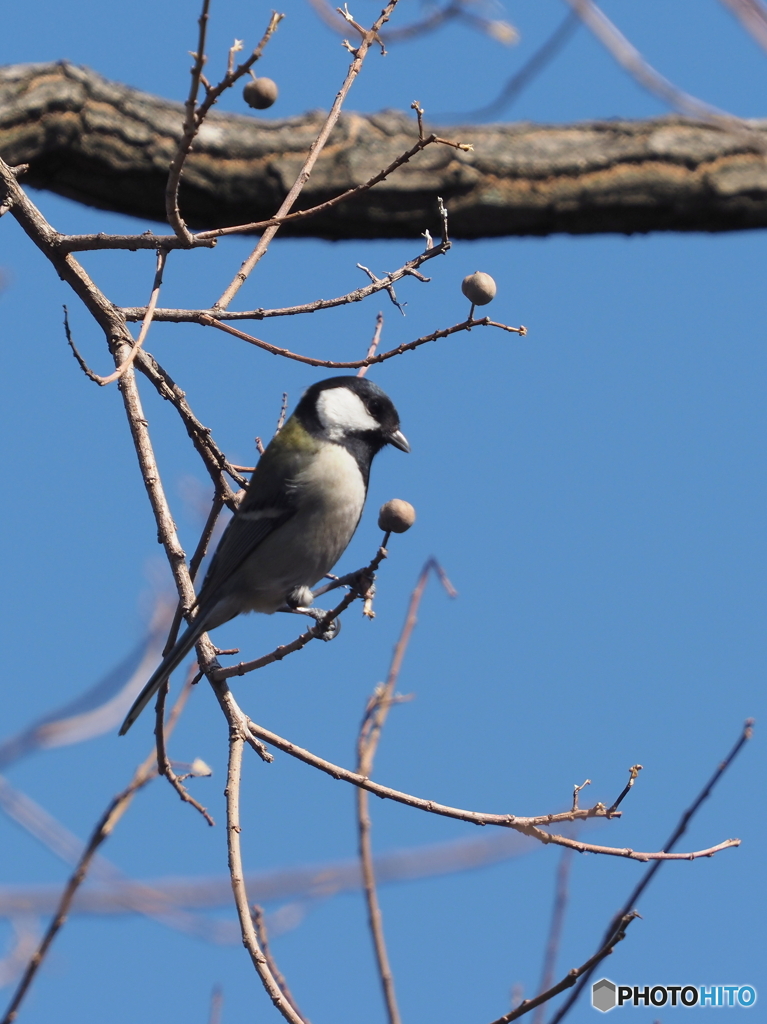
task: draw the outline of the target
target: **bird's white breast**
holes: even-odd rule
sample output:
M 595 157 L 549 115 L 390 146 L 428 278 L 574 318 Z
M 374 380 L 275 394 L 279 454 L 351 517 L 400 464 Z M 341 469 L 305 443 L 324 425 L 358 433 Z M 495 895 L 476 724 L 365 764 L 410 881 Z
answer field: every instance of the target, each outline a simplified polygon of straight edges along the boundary
M 365 483 L 355 458 L 343 447 L 333 443 L 325 443 L 289 485 L 297 500 L 298 508 L 295 515 L 259 546 L 243 567 L 245 588 L 250 608 L 259 611 L 273 611 L 283 603 L 287 594 L 295 588 L 305 586 L 311 587 L 331 570 L 346 548 L 354 533 L 362 513 L 366 495 Z

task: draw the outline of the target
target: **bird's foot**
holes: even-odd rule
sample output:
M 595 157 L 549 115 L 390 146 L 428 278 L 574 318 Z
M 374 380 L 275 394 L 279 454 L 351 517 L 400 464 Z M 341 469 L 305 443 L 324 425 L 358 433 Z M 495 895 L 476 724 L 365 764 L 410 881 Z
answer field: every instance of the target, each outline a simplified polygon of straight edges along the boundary
M 293 605 L 289 603 L 277 610 L 284 612 L 304 615 L 313 619 L 318 623 L 322 622 L 328 614 L 327 610 L 307 606 Z M 340 619 L 334 619 L 330 623 L 319 636 L 322 640 L 329 641 L 335 638 L 340 633 L 341 627 Z

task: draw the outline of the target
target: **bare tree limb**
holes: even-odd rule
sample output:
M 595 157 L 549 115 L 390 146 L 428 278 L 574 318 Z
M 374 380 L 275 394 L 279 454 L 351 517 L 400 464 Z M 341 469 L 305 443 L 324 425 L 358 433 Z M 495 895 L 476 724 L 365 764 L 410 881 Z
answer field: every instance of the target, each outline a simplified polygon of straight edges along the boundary
M 558 126 L 519 124 L 463 127 L 460 135 L 475 148 L 470 153 L 432 146 L 399 170 L 398 177 L 308 220 L 284 224 L 282 233 L 330 238 L 413 237 L 435 225 L 434 196 L 445 197 L 455 238 L 572 233 L 737 230 L 767 226 L 767 168 L 762 151 L 767 137 L 763 121 L 748 121 L 748 133 L 677 116 L 640 121 L 610 121 Z M 11 164 L 29 163 L 26 181 L 86 203 L 153 220 L 165 220 L 164 190 L 168 167 L 182 130 L 184 107 L 109 81 L 86 69 L 59 63 L 10 66 L 0 69 L 0 154 Z M 178 197 L 188 224 L 208 229 L 270 219 L 287 194 L 322 123 L 315 113 L 279 122 L 210 112 L 186 163 Z M 411 118 L 389 112 L 365 116 L 342 114 L 301 195 L 305 205 L 317 205 L 367 181 L 415 143 Z M 167 246 L 167 235 L 144 239 L 139 235 L 115 243 L 128 248 Z M 62 251 L 81 244 L 71 238 L 61 240 Z
M 333 777 L 364 789 L 383 799 L 389 799 L 423 811 L 479 825 L 491 825 L 513 829 L 544 843 L 568 847 L 580 853 L 588 852 L 620 857 L 639 861 L 692 860 L 712 856 L 722 850 L 741 845 L 739 839 L 730 839 L 704 850 L 678 854 L 663 851 L 655 852 L 641 852 L 628 848 L 615 848 L 586 843 L 566 836 L 545 832 L 543 828 L 559 822 L 583 820 L 596 817 L 607 817 L 607 809 L 601 802 L 588 809 L 581 809 L 534 817 L 524 817 L 511 814 L 495 814 L 456 808 L 387 787 L 326 760 L 264 728 L 248 719 L 248 729 L 253 736 L 276 748 Z

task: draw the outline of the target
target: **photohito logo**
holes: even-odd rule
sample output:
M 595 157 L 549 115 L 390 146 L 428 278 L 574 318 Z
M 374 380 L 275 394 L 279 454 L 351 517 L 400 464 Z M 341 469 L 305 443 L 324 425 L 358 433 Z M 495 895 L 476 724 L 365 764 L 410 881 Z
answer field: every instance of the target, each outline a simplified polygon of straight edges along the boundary
M 592 1006 L 602 1012 L 607 1012 L 613 1008 L 627 1006 L 661 1007 L 665 1005 L 691 1007 L 734 1007 L 747 1008 L 756 1004 L 757 996 L 755 988 L 749 985 L 653 985 L 636 986 L 619 985 L 603 977 L 592 985 Z

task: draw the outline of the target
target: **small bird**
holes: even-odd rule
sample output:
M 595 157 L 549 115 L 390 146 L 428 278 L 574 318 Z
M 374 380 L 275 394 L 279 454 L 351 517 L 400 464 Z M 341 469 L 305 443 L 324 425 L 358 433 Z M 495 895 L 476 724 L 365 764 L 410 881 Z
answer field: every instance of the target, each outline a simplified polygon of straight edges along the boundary
M 258 463 L 239 506 L 223 534 L 194 605 L 196 615 L 144 687 L 122 724 L 120 736 L 127 732 L 152 697 L 181 662 L 202 634 L 243 613 L 305 610 L 312 600 L 311 588 L 330 571 L 351 541 L 363 511 L 372 459 L 387 443 L 407 453 L 411 449 L 400 427 L 399 416 L 389 397 L 367 378 L 338 376 L 314 384 L 306 390 L 293 414 L 269 444 Z

